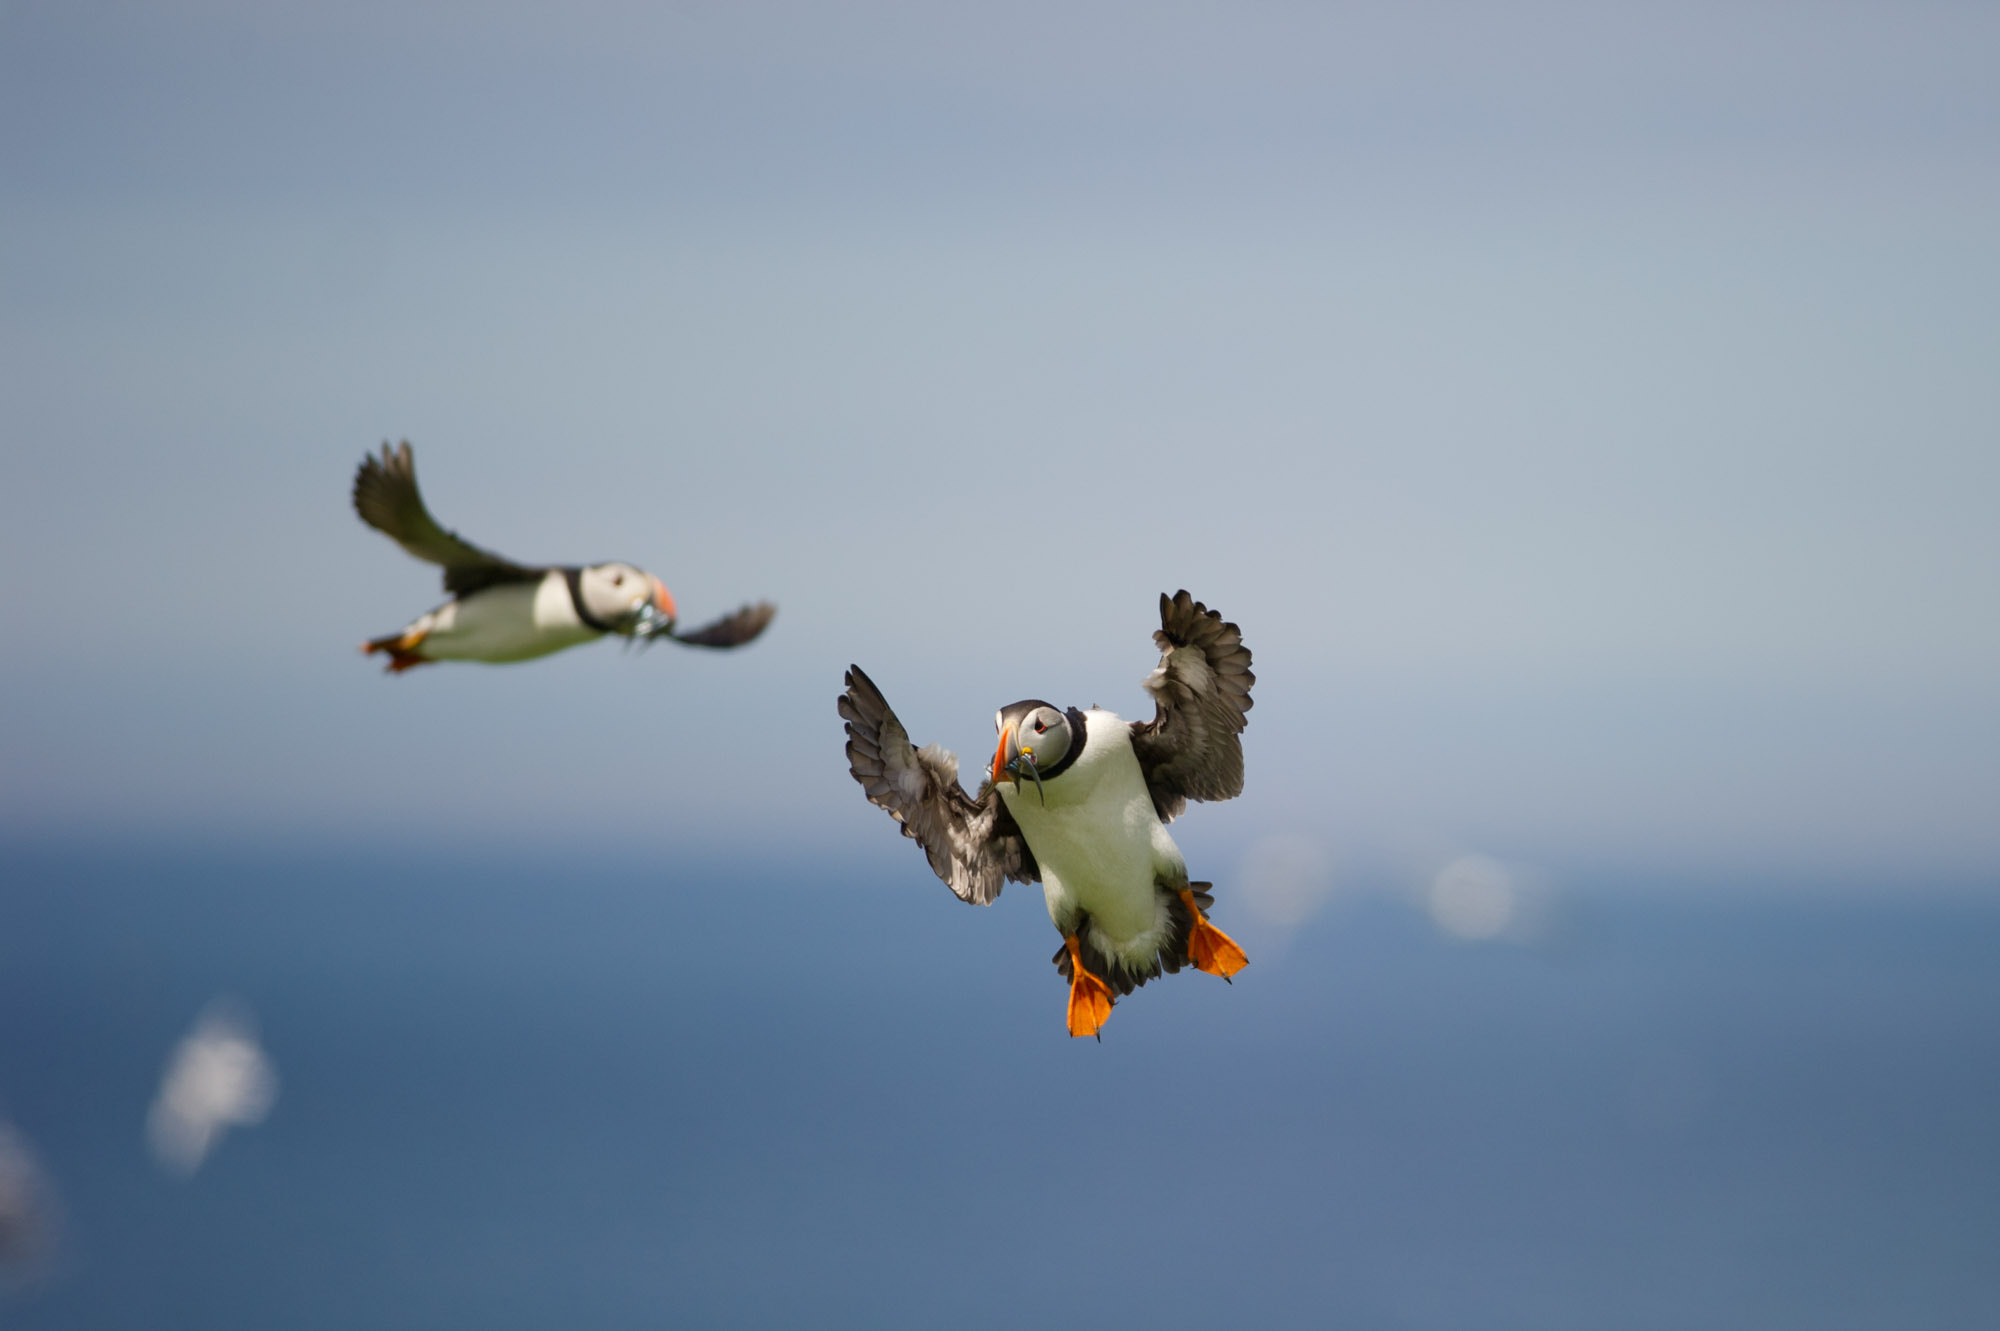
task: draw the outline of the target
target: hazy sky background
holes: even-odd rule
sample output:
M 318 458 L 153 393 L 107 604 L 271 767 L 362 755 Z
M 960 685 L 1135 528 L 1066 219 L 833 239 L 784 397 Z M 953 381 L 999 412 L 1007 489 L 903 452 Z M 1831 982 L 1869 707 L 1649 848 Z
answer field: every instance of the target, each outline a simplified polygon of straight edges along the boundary
M 2000 12 L 1988 5 L 1310 6 L 327 5 L 0 4 L 0 616 L 0 836 L 309 839 L 804 853 L 922 872 L 846 776 L 833 700 L 848 661 L 865 664 L 917 736 L 983 759 L 995 707 L 1029 694 L 1141 715 L 1157 593 L 1184 585 L 1243 626 L 1259 671 L 1246 797 L 1179 825 L 1196 871 L 1220 879 L 1265 839 L 1419 874 L 1469 852 L 1543 872 L 1745 872 L 1798 882 L 1996 882 L 2000 860 Z M 472 539 L 527 561 L 633 560 L 661 574 L 695 622 L 761 596 L 782 606 L 768 638 L 736 656 L 598 646 L 504 670 L 448 665 L 389 680 L 353 649 L 438 601 L 434 575 L 353 518 L 346 488 L 365 450 L 408 436 L 434 512 Z

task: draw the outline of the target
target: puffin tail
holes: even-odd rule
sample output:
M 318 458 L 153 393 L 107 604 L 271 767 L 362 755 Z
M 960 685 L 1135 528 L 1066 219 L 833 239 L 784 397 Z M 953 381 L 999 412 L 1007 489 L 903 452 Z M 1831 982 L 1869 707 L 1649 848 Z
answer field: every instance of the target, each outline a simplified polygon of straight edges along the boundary
M 390 657 L 386 671 L 393 674 L 400 673 L 420 665 L 433 663 L 431 658 L 419 655 L 414 649 L 420 645 L 426 634 L 405 631 L 369 640 L 360 645 L 364 654 L 386 653 Z

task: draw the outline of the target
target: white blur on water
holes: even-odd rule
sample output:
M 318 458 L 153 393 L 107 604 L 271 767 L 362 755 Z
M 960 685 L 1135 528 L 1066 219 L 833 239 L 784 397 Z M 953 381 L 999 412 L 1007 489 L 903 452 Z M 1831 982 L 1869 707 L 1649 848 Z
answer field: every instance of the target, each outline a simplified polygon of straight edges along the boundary
M 1459 853 L 1444 859 L 1440 867 L 1420 870 L 1413 901 L 1442 935 L 1456 942 L 1497 942 L 1532 945 L 1549 942 L 1557 900 L 1544 871 L 1528 865 L 1506 862 L 1483 854 Z M 1267 939 L 1285 939 L 1325 909 L 1337 893 L 1334 851 L 1325 839 L 1308 833 L 1289 832 L 1260 838 L 1251 844 L 1222 888 L 1233 905 L 1239 904 L 1248 918 L 1269 931 Z M 1356 883 L 1337 889 L 1353 899 L 1381 892 L 1384 885 L 1364 870 Z M 1395 899 L 1409 901 L 1403 889 L 1390 889 Z
M 1285 932 L 1294 931 L 1320 910 L 1333 892 L 1333 856 L 1324 842 L 1308 835 L 1282 834 L 1261 838 L 1250 845 L 1227 888 L 1232 895 L 1239 894 L 1249 913 L 1263 923 Z
M 52 1194 L 45 1175 L 25 1138 L 9 1123 L 0 1119 L 0 1277 L 33 1270 L 51 1246 L 54 1228 Z
M 1535 872 L 1482 855 L 1468 854 L 1452 860 L 1436 873 L 1424 896 L 1424 905 L 1434 925 L 1450 938 L 1470 942 L 1503 941 L 1534 942 L 1544 934 L 1548 904 L 1546 886 Z
M 238 1006 L 220 1001 L 209 1004 L 172 1056 L 147 1119 L 146 1134 L 155 1158 L 163 1168 L 186 1177 L 196 1172 L 228 1127 L 259 1124 L 274 1105 L 279 1085 L 273 1066 L 258 1043 L 250 1016 Z

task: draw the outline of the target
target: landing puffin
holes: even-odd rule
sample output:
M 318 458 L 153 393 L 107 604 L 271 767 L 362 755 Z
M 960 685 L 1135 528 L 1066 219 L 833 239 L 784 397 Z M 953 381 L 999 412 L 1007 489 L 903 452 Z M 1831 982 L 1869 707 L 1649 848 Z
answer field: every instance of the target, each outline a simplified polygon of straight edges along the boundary
M 1071 1036 L 1098 1036 L 1118 996 L 1187 964 L 1226 980 L 1248 963 L 1242 948 L 1206 919 L 1212 883 L 1190 881 L 1183 856 L 1165 828 L 1191 800 L 1227 800 L 1243 787 L 1242 741 L 1254 678 L 1239 628 L 1182 591 L 1160 600 L 1159 665 L 1142 683 L 1157 704 L 1153 720 L 1129 723 L 1102 709 L 1080 710 L 1029 698 L 996 713 L 998 743 L 988 778 L 974 798 L 964 794 L 955 756 L 937 745 L 916 749 L 878 688 L 858 665 L 849 667 L 837 708 L 845 723 L 850 771 L 872 802 L 886 810 L 923 849 L 936 875 L 968 904 L 990 905 L 1007 881 L 1041 882 L 1050 917 L 1064 941 L 1052 960 L 1069 985 L 1067 1024 Z
M 445 659 L 499 663 L 533 659 L 612 633 L 646 643 L 662 636 L 687 645 L 732 648 L 756 639 L 776 613 L 773 604 L 759 602 L 691 633 L 675 632 L 675 602 L 660 579 L 631 564 L 615 562 L 579 567 L 524 566 L 479 548 L 440 526 L 427 511 L 418 489 L 411 445 L 406 441 L 365 458 L 355 476 L 351 500 L 363 521 L 392 538 L 412 556 L 444 567 L 443 585 L 453 599 L 410 622 L 403 630 L 362 643 L 364 653 L 387 653 L 390 674 Z

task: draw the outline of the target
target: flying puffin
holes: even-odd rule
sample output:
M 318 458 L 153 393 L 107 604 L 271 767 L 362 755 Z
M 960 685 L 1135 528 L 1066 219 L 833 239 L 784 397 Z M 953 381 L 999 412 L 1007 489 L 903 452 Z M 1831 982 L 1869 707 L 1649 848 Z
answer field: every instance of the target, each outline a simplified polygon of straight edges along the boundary
M 1160 662 L 1143 683 L 1157 705 L 1152 721 L 1128 723 L 1106 710 L 1063 708 L 1034 698 L 1003 707 L 995 716 L 998 743 L 987 782 L 970 798 L 959 783 L 957 757 L 935 744 L 917 750 L 880 691 L 859 666 L 850 666 L 837 711 L 845 719 L 850 770 L 871 801 L 888 811 L 925 852 L 933 870 L 961 900 L 987 906 L 1008 881 L 1041 882 L 1051 920 L 1065 941 L 1052 960 L 1070 986 L 1066 1020 L 1071 1036 L 1098 1035 L 1117 996 L 1186 964 L 1227 979 L 1248 963 L 1242 948 L 1207 920 L 1211 883 L 1190 881 L 1184 859 L 1165 827 L 1193 800 L 1227 800 L 1244 786 L 1241 741 L 1255 676 L 1238 628 L 1182 591 L 1161 598 Z
M 660 579 L 629 563 L 613 562 L 581 567 L 524 566 L 479 548 L 440 526 L 428 512 L 419 494 L 411 445 L 406 441 L 365 458 L 356 473 L 351 497 L 358 516 L 418 558 L 444 567 L 443 586 L 453 599 L 410 622 L 403 630 L 362 643 L 364 653 L 387 653 L 391 674 L 443 659 L 499 663 L 532 659 L 613 633 L 646 643 L 663 636 L 684 644 L 718 648 L 736 647 L 757 638 L 775 614 L 775 606 L 759 602 L 691 633 L 675 632 L 675 601 Z

